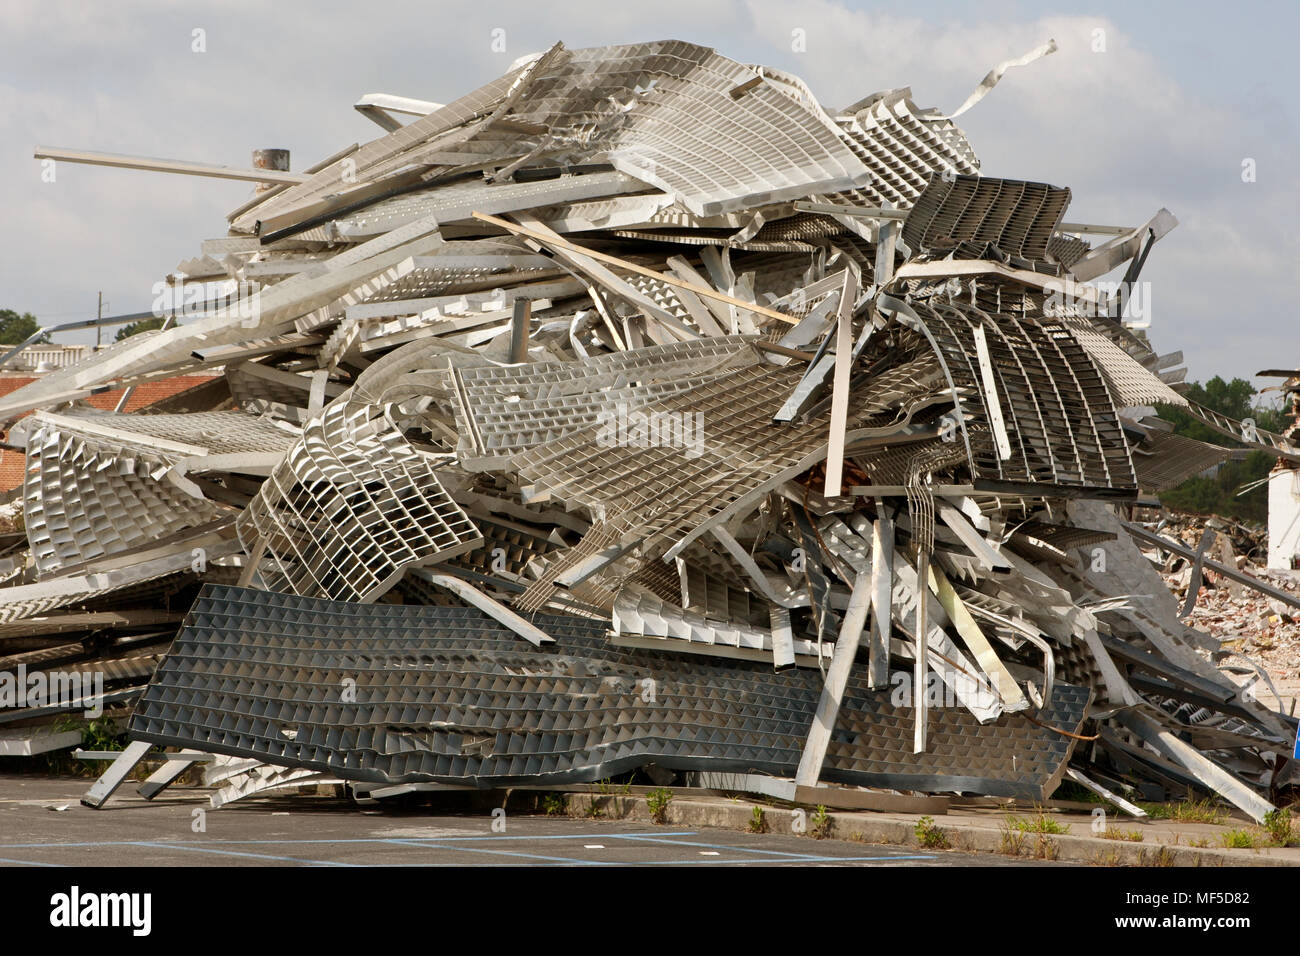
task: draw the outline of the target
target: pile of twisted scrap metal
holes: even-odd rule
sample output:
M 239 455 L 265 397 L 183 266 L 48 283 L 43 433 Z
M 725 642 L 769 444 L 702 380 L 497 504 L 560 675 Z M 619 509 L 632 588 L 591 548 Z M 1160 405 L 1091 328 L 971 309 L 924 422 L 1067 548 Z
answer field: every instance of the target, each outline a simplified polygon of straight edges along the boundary
M 625 773 L 790 796 L 799 792 L 942 794 L 1047 800 L 1067 778 L 1141 814 L 1128 798 L 1216 793 L 1259 820 L 1291 776 L 1295 720 L 1266 706 L 1215 663 L 1216 640 L 1189 627 L 1143 548 L 1187 549 L 1130 520 L 1133 503 L 1225 459 L 1229 450 L 1174 435 L 1155 407 L 1173 404 L 1240 440 L 1242 427 L 1183 398 L 1177 356 L 1160 356 L 1125 321 L 1125 299 L 1154 242 L 1177 223 L 1165 209 L 1137 228 L 1064 222 L 1069 189 L 987 176 L 954 120 L 894 89 L 830 111 L 796 77 L 673 41 L 572 51 L 558 45 L 447 106 L 374 95 L 357 104 L 389 132 L 298 174 L 279 171 L 181 271 L 192 281 L 230 280 L 247 294 L 168 327 L 134 336 L 0 399 L 26 452 L 25 527 L 30 553 L 0 595 L 1 626 L 38 646 L 4 660 L 48 667 L 74 648 L 35 640 L 28 625 L 147 603 L 165 589 L 194 601 L 164 656 L 142 655 L 128 636 L 73 645 L 90 667 L 130 667 L 130 747 L 87 799 L 98 806 L 151 745 L 183 749 L 144 788 L 151 795 L 204 754 L 224 800 L 275 787 L 339 779 L 372 796 L 414 788 L 577 784 Z M 206 410 L 180 414 L 101 414 L 79 402 L 96 391 L 196 369 L 222 369 L 225 389 Z M 1252 431 L 1252 445 L 1300 461 L 1285 438 Z M 1092 282 L 1124 267 L 1122 283 Z

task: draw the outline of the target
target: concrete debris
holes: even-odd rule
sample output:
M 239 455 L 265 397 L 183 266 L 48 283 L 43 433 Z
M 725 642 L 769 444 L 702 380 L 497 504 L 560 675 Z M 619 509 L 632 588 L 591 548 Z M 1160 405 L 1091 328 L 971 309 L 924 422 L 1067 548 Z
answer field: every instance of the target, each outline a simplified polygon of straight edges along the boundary
M 1224 459 L 1227 449 L 1174 435 L 1152 406 L 1168 402 L 1237 437 L 1243 426 L 1185 401 L 1178 368 L 1124 322 L 1123 301 L 1154 243 L 1177 223 L 1164 209 L 1139 228 L 1066 222 L 1069 188 L 982 176 L 974 151 L 952 119 L 894 89 L 837 110 L 820 105 L 800 79 L 682 41 L 575 50 L 557 45 L 448 105 L 377 95 L 358 104 L 386 133 L 298 174 L 277 154 L 247 170 L 127 157 L 138 169 L 258 180 L 260 188 L 183 267 L 239 291 L 51 372 L 0 399 L 12 446 L 27 449 L 21 531 L 0 537 L 0 670 L 54 675 L 77 668 L 107 674 L 101 694 L 129 707 L 131 747 L 87 799 L 99 807 L 150 743 L 184 749 L 145 785 L 150 797 L 204 758 L 220 804 L 272 789 L 343 780 L 368 800 L 420 786 L 473 787 L 588 782 L 623 773 L 779 776 L 792 794 L 842 787 L 1047 800 L 1066 779 L 1121 801 L 1211 793 L 1260 820 L 1294 778 L 1295 719 L 1242 675 L 1254 650 L 1295 668 L 1295 581 L 1261 580 L 1239 537 L 1206 553 L 1196 532 L 1161 550 L 1174 527 L 1141 522 L 1144 497 Z M 101 412 L 85 402 L 95 392 L 199 370 L 223 379 L 182 411 Z M 83 708 L 82 698 L 0 702 L 0 721 L 48 737 L 41 725 Z M 1300 461 L 1288 438 L 1253 431 L 1251 445 Z M 1009 69 L 1052 51 L 1047 46 L 991 72 L 963 113 Z M 1088 282 L 1126 265 L 1119 293 Z M 1218 568 L 1241 555 L 1249 572 L 1226 581 Z M 1206 588 L 1185 616 L 1179 597 Z M 89 163 L 96 153 L 44 150 Z
M 1265 532 L 1227 519 L 1174 514 L 1152 522 L 1152 526 L 1161 525 L 1162 533 L 1195 548 L 1208 528 L 1216 534 L 1210 552 L 1268 586 L 1293 596 L 1288 602 L 1233 581 L 1212 568 L 1205 569 L 1187 623 L 1217 639 L 1223 652 L 1246 655 L 1264 668 L 1268 682 L 1252 667 L 1239 659 L 1230 662 L 1241 669 L 1234 675 L 1241 685 L 1254 684 L 1253 693 L 1290 714 L 1300 688 L 1300 572 L 1265 567 L 1269 544 Z M 1166 585 L 1180 603 L 1186 599 L 1192 576 L 1192 561 L 1157 549 L 1144 552 L 1159 566 Z M 1274 688 L 1281 698 L 1273 697 Z

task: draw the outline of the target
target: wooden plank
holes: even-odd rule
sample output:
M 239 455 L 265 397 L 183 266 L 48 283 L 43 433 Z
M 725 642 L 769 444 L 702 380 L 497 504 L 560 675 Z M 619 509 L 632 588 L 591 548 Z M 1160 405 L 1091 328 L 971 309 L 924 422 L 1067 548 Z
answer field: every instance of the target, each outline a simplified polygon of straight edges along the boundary
M 585 248 L 559 237 L 548 237 L 540 231 L 519 225 L 491 215 L 475 212 L 474 218 L 497 226 L 514 234 L 525 235 L 536 240 L 646 277 L 655 279 L 678 288 L 683 288 L 709 300 L 718 301 L 793 325 L 797 323 L 797 319 L 775 310 L 721 293 L 709 288 L 680 280 L 616 257 Z

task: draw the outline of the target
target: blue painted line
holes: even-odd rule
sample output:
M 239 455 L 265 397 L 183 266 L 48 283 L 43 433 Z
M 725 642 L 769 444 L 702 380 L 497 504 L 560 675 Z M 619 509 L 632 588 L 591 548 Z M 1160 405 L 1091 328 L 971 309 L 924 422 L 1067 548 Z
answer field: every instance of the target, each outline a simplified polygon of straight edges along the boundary
M 844 859 L 840 857 L 825 857 L 813 854 L 782 851 L 735 845 L 731 845 L 690 841 L 678 841 L 674 840 L 672 845 L 700 847 L 705 849 L 762 854 L 772 857 L 782 857 L 804 859 Z M 645 835 L 639 834 L 630 834 L 623 837 L 628 840 L 665 845 L 660 834 Z M 933 856 L 912 857 L 919 859 L 933 859 Z
M 853 862 L 886 863 L 894 861 L 931 860 L 934 856 L 914 855 L 851 857 L 783 854 L 779 859 L 743 858 L 644 860 L 634 861 L 590 860 L 475 847 L 448 846 L 430 841 L 390 839 L 386 840 L 351 840 L 338 842 L 389 844 L 489 855 L 513 857 L 534 862 L 485 862 L 478 863 L 452 862 L 357 864 L 221 850 L 185 844 L 143 841 L 114 841 L 110 846 L 138 846 L 296 863 L 306 866 L 362 866 L 389 865 L 399 867 L 461 867 L 467 865 L 482 867 L 552 866 L 729 865 L 768 865 L 812 863 L 846 863 Z M 6 864 L 60 868 L 63 864 L 38 861 L 0 858 L 0 863 Z M 72 844 L 48 844 L 35 846 L 76 846 Z M 228 844 L 242 841 L 214 841 Z M 319 843 L 328 841 L 294 841 Z M 740 849 L 718 845 L 723 849 Z M 275 841 L 255 841 L 263 844 Z
M 625 864 L 632 866 L 665 865 L 669 866 L 682 865 L 718 865 L 722 864 L 745 865 L 775 865 L 808 863 L 889 862 L 899 859 L 906 860 L 924 860 L 935 859 L 929 856 L 877 857 L 846 857 L 811 856 L 803 858 L 777 859 L 696 859 L 641 861 Z
M 0 858 L 0 863 L 30 866 L 62 868 L 64 864 L 23 860 Z
M 398 862 L 379 864 L 374 865 L 389 868 L 465 868 L 471 866 L 475 868 L 505 868 L 542 867 L 555 868 L 570 865 L 563 862 L 549 862 L 539 861 L 534 863 L 502 862 L 494 862 L 488 861 L 471 863 L 461 862 L 445 863 L 429 862 L 407 863 Z
M 804 863 L 886 863 L 896 859 L 932 859 L 932 857 L 917 857 L 908 856 L 892 858 L 870 857 L 810 857 L 806 859 L 761 860 L 757 859 L 698 859 L 618 862 L 610 861 L 601 864 L 607 866 L 626 867 L 657 865 L 669 866 L 686 865 L 724 865 L 757 866 L 796 865 Z M 407 863 L 399 862 L 378 864 L 386 867 L 401 868 L 440 868 L 472 866 L 478 868 L 515 868 L 527 866 L 544 867 L 560 867 L 572 864 L 560 860 L 552 862 L 542 861 L 534 863 L 494 862 L 487 861 L 480 863 L 450 862 Z M 575 861 L 587 865 L 587 861 Z
M 493 841 L 516 840 L 570 840 L 603 838 L 607 839 L 622 838 L 632 836 L 656 836 L 665 837 L 698 835 L 696 831 L 689 831 L 678 833 L 657 833 L 651 831 L 630 834 L 626 833 L 592 833 L 537 835 L 533 836 L 496 834 L 456 837 L 444 837 L 440 836 L 424 838 L 420 837 L 400 838 L 417 840 L 426 839 L 449 842 L 456 841 Z
M 374 837 L 362 838 L 257 840 L 228 840 L 170 841 L 162 845 L 309 845 L 356 844 L 389 842 L 394 839 L 427 839 L 441 841 L 571 840 L 603 838 L 609 839 L 643 835 L 661 837 L 691 836 L 698 835 L 694 830 L 677 833 L 648 833 L 644 834 L 610 833 L 585 833 L 529 836 L 497 834 L 466 836 L 450 836 L 398 838 Z M 57 843 L 20 843 L 0 844 L 0 849 L 6 849 L 58 847 L 78 848 L 134 845 L 140 841 L 96 841 L 92 842 Z
M 351 866 L 349 864 L 332 861 L 323 861 L 291 857 L 225 850 L 209 849 L 204 846 L 162 842 L 130 841 L 127 845 L 193 852 L 267 860 L 292 862 L 304 865 L 335 866 Z
M 810 854 L 802 853 L 795 853 L 740 846 L 692 841 L 673 841 L 673 844 L 666 844 L 656 835 L 647 835 L 636 834 L 624 836 L 624 839 L 642 843 L 649 843 L 662 846 L 669 845 L 689 846 L 713 850 L 727 850 L 735 852 L 742 852 L 764 854 L 772 856 L 806 858 Z
M 508 854 L 570 865 L 679 865 L 821 863 L 908 860 L 935 860 L 933 855 L 892 855 L 840 857 L 806 853 L 797 853 L 691 841 L 675 840 L 667 841 L 659 838 L 673 836 L 669 834 L 632 835 L 614 834 L 606 839 L 630 839 L 665 847 L 701 847 L 712 850 L 766 854 L 766 858 L 737 859 L 733 858 L 706 859 L 692 858 L 666 860 L 634 861 L 594 860 L 544 856 L 536 854 L 516 853 Z M 489 853 L 507 853 L 507 851 L 480 850 L 476 848 L 442 846 L 443 841 L 433 838 L 426 840 L 412 838 L 389 841 L 400 844 Z
M 500 834 L 419 838 L 383 838 L 379 837 L 332 839 L 159 841 L 107 841 L 67 843 L 0 844 L 0 848 L 19 849 L 41 849 L 113 847 L 134 846 L 294 863 L 306 866 L 350 866 L 354 864 L 270 854 L 217 849 L 222 846 L 269 846 L 394 845 L 496 856 L 507 856 L 530 862 L 483 862 L 469 865 L 495 866 L 551 865 L 556 866 L 685 865 L 760 865 L 812 863 L 886 863 L 936 859 L 934 855 L 893 854 L 886 852 L 876 856 L 831 856 L 689 840 L 684 838 L 698 835 L 697 831 L 666 832 L 549 834 L 532 836 Z M 513 843 L 517 841 L 576 840 L 600 839 L 624 841 L 623 847 L 652 845 L 667 848 L 699 848 L 729 853 L 725 858 L 702 858 L 637 861 L 596 860 L 466 845 L 486 843 Z M 57 867 L 62 864 L 37 861 L 0 858 L 4 864 Z M 462 866 L 466 863 L 411 863 L 395 862 L 395 866 Z M 731 857 L 736 853 L 748 855 L 744 857 Z
M 105 841 L 101 842 L 71 843 L 17 843 L 0 845 L 0 849 L 58 848 L 75 848 L 121 846 L 131 845 L 132 841 Z
M 430 841 L 393 839 L 384 842 L 398 845 L 419 847 L 429 849 L 441 849 L 464 853 L 475 853 L 501 855 L 553 862 L 566 865 L 593 866 L 615 865 L 608 861 L 584 860 L 565 857 L 548 856 L 505 850 L 498 850 L 475 847 L 453 846 Z

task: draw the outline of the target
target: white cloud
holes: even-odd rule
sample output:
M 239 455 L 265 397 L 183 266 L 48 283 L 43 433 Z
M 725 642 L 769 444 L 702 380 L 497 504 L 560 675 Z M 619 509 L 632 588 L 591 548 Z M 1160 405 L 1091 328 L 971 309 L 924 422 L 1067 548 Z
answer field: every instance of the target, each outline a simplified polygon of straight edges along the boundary
M 1144 276 L 1157 284 L 1156 345 L 1185 350 L 1194 377 L 1247 373 L 1278 360 L 1272 342 L 1290 335 L 1284 292 L 1296 256 L 1300 190 L 1293 176 L 1295 136 L 1279 121 L 1266 91 L 1246 104 L 1211 102 L 1180 87 L 1172 69 L 1117 23 L 1088 15 L 1018 19 L 993 8 L 963 22 L 915 13 L 865 13 L 828 0 L 661 0 L 650 6 L 587 1 L 537 5 L 403 2 L 366 7 L 339 0 L 309 5 L 140 1 L 127 7 L 10 0 L 0 6 L 0 203 L 10 227 L 0 235 L 0 305 L 52 316 L 92 306 L 102 287 L 120 312 L 148 307 L 152 282 L 225 228 L 224 214 L 247 196 L 247 184 L 63 165 L 56 185 L 42 184 L 30 150 L 39 143 L 245 165 L 253 147 L 286 146 L 299 169 L 353 141 L 366 141 L 380 131 L 349 108 L 360 94 L 379 90 L 447 102 L 497 75 L 517 56 L 561 40 L 572 47 L 673 37 L 714 46 L 727 55 L 796 72 L 834 110 L 878 89 L 911 85 L 918 105 L 954 109 L 993 65 L 1055 38 L 1060 52 L 1007 74 L 998 88 L 960 120 L 990 175 L 1043 180 L 1074 189 L 1071 219 L 1136 223 L 1167 205 L 1183 223 L 1154 250 Z M 1258 182 L 1242 184 L 1239 162 L 1248 155 L 1258 162 Z M 206 29 L 207 53 L 190 52 L 192 28 Z M 504 54 L 489 47 L 494 27 L 508 31 Z M 807 53 L 790 49 L 794 28 L 806 30 Z M 1105 29 L 1106 53 L 1092 53 L 1093 29 Z

